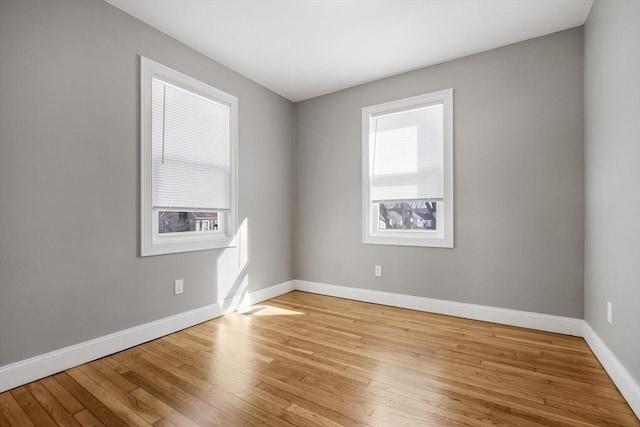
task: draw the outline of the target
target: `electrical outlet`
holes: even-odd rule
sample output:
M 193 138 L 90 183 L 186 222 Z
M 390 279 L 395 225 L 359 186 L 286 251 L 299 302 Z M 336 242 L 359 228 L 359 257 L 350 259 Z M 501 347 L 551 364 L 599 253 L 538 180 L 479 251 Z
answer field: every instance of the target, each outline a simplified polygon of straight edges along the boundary
M 183 292 L 183 279 L 178 279 L 174 281 L 174 293 L 175 295 L 182 294 Z
M 612 304 L 611 302 L 607 302 L 607 320 L 611 325 L 612 323 Z
M 382 266 L 380 265 L 375 265 L 375 267 L 374 272 L 376 277 L 381 277 L 382 275 Z

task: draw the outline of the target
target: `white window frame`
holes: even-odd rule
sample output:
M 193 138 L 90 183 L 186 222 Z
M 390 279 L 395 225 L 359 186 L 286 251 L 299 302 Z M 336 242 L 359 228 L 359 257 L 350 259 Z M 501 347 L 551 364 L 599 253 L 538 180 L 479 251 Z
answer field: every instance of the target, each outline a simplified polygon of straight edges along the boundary
M 363 244 L 375 244 L 448 248 L 454 248 L 454 222 L 453 153 L 453 88 L 440 91 L 366 107 L 362 109 L 362 215 L 363 219 L 362 240 Z M 444 138 L 444 200 L 438 203 L 437 213 L 438 217 L 438 230 L 431 231 L 425 230 L 416 231 L 412 230 L 388 230 L 378 229 L 378 207 L 371 202 L 371 183 L 373 160 L 371 146 L 372 142 L 371 118 L 376 115 L 412 109 L 437 102 L 443 102 Z
M 238 98 L 191 77 L 147 58 L 140 56 L 141 77 L 140 81 L 141 181 L 141 256 L 146 256 L 202 250 L 230 247 L 238 225 L 237 163 L 238 121 Z M 204 97 L 229 105 L 230 113 L 230 210 L 219 216 L 219 230 L 196 233 L 168 233 L 162 236 L 158 231 L 158 219 L 153 207 L 153 176 L 152 87 L 154 77 Z

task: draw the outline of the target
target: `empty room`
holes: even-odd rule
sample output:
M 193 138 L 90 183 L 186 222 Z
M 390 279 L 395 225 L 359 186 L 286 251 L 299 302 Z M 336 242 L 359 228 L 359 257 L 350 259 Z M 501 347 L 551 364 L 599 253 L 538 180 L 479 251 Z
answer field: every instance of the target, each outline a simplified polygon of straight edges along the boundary
M 629 426 L 640 427 L 640 0 L 0 0 L 0 426 Z

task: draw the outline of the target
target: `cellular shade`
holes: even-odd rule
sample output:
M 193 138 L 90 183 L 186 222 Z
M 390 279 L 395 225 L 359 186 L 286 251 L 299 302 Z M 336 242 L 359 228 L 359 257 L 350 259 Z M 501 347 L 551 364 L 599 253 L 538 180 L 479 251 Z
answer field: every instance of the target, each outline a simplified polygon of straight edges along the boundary
M 230 202 L 230 110 L 228 105 L 209 99 L 154 78 L 153 85 L 153 208 L 176 208 L 192 210 L 229 210 Z
M 425 200 L 430 201 L 444 200 L 444 148 L 443 103 L 430 105 L 403 111 L 382 114 L 371 117 L 370 130 L 370 141 L 372 154 L 371 200 L 375 203 Z

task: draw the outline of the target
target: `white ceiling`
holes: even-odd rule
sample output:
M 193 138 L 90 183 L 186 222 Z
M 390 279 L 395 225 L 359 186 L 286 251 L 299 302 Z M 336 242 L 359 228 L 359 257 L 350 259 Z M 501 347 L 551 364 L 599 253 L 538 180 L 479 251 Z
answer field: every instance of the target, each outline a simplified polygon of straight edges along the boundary
M 299 101 L 371 81 L 581 25 L 585 21 L 594 0 L 293 0 L 106 0 L 107 2 L 292 101 Z

